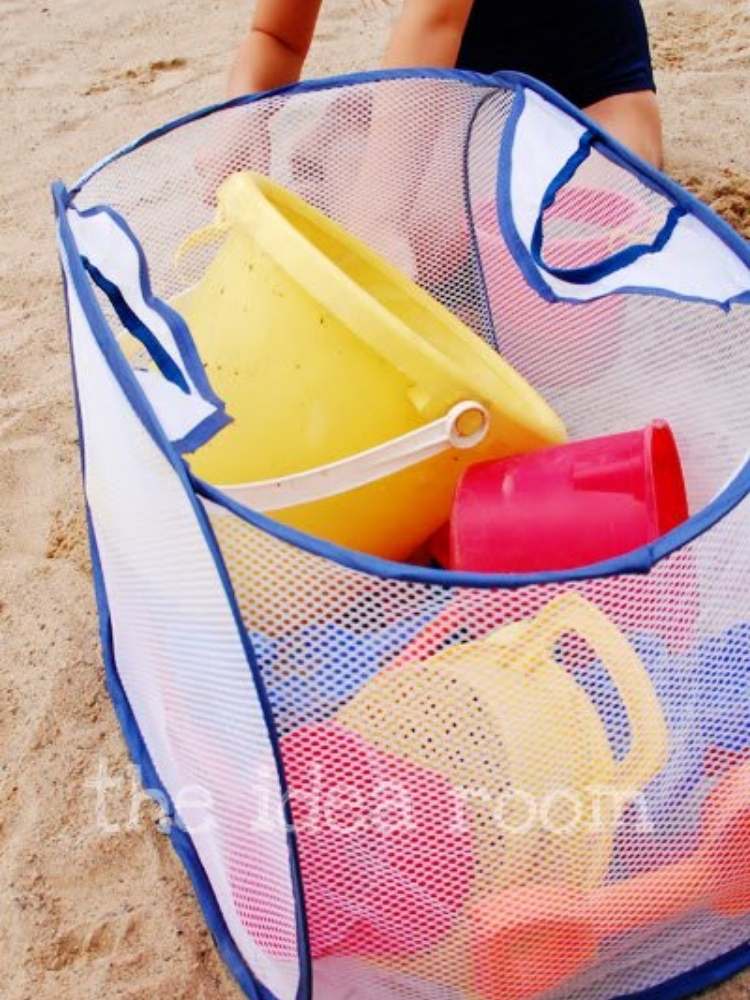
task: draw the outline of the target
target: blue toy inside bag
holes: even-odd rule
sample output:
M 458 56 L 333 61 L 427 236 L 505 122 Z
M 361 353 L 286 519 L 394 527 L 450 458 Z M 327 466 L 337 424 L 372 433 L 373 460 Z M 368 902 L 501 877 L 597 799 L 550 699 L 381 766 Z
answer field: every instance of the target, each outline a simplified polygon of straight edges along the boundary
M 750 623 L 744 622 L 730 628 L 716 636 L 707 637 L 700 645 L 698 651 L 697 686 L 699 691 L 700 711 L 696 713 L 696 723 L 703 737 L 708 753 L 716 751 L 716 765 L 721 766 L 721 757 L 733 755 L 750 756 Z
M 750 623 L 741 623 L 705 640 L 695 649 L 678 654 L 670 653 L 665 643 L 654 637 L 641 634 L 631 641 L 648 668 L 666 716 L 671 736 L 669 761 L 666 766 L 624 816 L 618 838 L 612 874 L 619 877 L 641 870 L 644 864 L 651 865 L 672 860 L 689 852 L 699 839 L 701 808 L 707 792 L 715 782 L 740 763 L 750 758 Z
M 418 69 L 347 76 L 249 96 L 162 126 L 96 165 L 70 189 L 55 184 L 54 200 L 70 335 L 96 593 L 107 681 L 132 757 L 179 820 L 188 791 L 200 788 L 209 823 L 173 823 L 170 831 L 222 956 L 250 1000 L 678 1000 L 750 965 L 750 465 L 750 250 L 744 240 L 684 190 L 637 159 L 560 96 L 525 76 Z M 562 420 L 574 443 L 667 421 L 680 448 L 692 516 L 649 544 L 593 565 L 523 574 L 453 572 L 384 559 L 434 531 L 452 497 L 430 477 L 437 466 L 454 482 L 456 454 L 502 411 L 510 452 L 530 414 L 480 362 L 494 348 Z M 373 527 L 386 547 L 350 549 L 281 515 L 317 503 L 338 512 L 337 539 Z M 251 480 L 212 477 L 205 453 L 232 439 L 240 459 L 266 457 L 279 465 Z M 354 348 L 374 386 L 389 382 L 395 402 L 358 390 L 349 359 Z M 327 457 L 321 467 L 283 465 L 288 441 Z M 397 496 L 403 448 L 410 448 L 408 511 L 387 507 Z M 349 455 L 338 437 L 382 412 L 370 435 Z M 594 802 L 602 785 L 625 796 L 598 826 Z M 353 523 L 365 507 L 338 501 L 367 489 L 369 523 Z M 290 406 L 278 402 L 293 378 L 309 386 Z M 400 512 L 416 527 L 412 539 L 393 529 Z M 237 414 L 216 387 L 232 384 Z M 326 492 L 344 467 L 344 492 Z M 244 370 L 252 372 L 256 391 L 243 391 Z M 472 421 L 447 423 L 458 406 Z M 477 360 L 466 383 L 466 350 Z
M 302 628 L 283 640 L 275 640 L 256 632 L 250 634 L 279 731 L 285 733 L 304 725 L 321 722 L 329 718 L 372 677 L 387 665 L 427 623 L 426 615 L 414 620 L 405 619 L 375 631 L 369 632 L 337 624 L 311 625 Z

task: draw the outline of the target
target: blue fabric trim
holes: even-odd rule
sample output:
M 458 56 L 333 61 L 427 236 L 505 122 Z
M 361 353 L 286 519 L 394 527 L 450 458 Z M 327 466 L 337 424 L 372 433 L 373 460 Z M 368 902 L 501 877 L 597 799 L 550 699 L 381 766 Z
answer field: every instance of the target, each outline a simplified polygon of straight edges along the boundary
M 516 84 L 513 105 L 499 144 L 496 184 L 496 212 L 498 224 L 508 249 L 526 282 L 540 297 L 549 302 L 557 301 L 555 294 L 542 277 L 520 236 L 515 225 L 510 194 L 510 181 L 512 170 L 512 156 L 517 125 L 526 105 L 526 97 L 524 88 Z
M 173 439 L 171 443 L 175 450 L 181 454 L 187 454 L 196 451 L 234 419 L 223 410 L 215 410 L 204 418 L 182 437 Z
M 219 430 L 233 420 L 225 411 L 225 403 L 213 390 L 187 324 L 181 315 L 153 292 L 147 260 L 140 241 L 125 219 L 116 211 L 109 206 L 97 206 L 81 211 L 70 205 L 70 195 L 66 192 L 68 206 L 83 218 L 104 214 L 124 233 L 135 249 L 139 264 L 139 283 L 144 302 L 160 316 L 168 326 L 176 344 L 183 365 L 199 395 L 218 411 L 203 420 L 186 435 L 172 444 L 182 451 L 192 451 L 204 444 Z M 163 374 L 168 377 L 151 349 L 155 343 L 161 352 L 169 358 L 172 365 L 179 368 L 158 340 L 134 314 L 116 287 L 100 275 L 103 280 L 115 294 L 119 302 L 114 300 L 107 289 L 101 285 L 126 328 L 144 345 Z M 180 371 L 178 385 L 186 391 L 191 391 Z M 94 278 L 92 265 L 84 257 L 84 261 Z M 144 330 L 147 334 L 148 342 L 143 339 Z
M 144 134 L 105 157 L 86 172 L 69 191 L 72 199 L 89 180 L 110 164 L 131 152 L 182 126 L 199 120 L 224 109 L 248 105 L 275 95 L 299 92 L 316 92 L 379 81 L 410 79 L 433 79 L 458 82 L 478 87 L 515 90 L 529 88 L 594 132 L 609 154 L 618 156 L 620 162 L 656 191 L 680 204 L 705 224 L 750 267 L 750 245 L 708 206 L 657 169 L 621 144 L 578 108 L 544 83 L 527 75 L 512 71 L 504 71 L 489 75 L 470 71 L 426 68 L 376 70 L 308 80 L 275 90 L 249 94 L 204 107 L 174 119 Z
M 276 96 L 298 92 L 315 92 L 338 89 L 352 85 L 387 80 L 410 79 L 439 79 L 447 81 L 468 83 L 475 86 L 498 89 L 498 79 L 494 76 L 463 70 L 445 70 L 419 67 L 389 70 L 384 69 L 344 74 L 323 78 L 305 80 L 298 83 L 260 92 L 251 93 L 206 106 L 178 117 L 145 133 L 106 156 L 87 171 L 74 183 L 69 192 L 72 200 L 88 182 L 108 165 L 143 146 L 180 127 L 202 119 L 222 110 L 248 105 Z
M 750 966 L 750 943 L 746 943 L 715 959 L 657 986 L 635 993 L 620 996 L 613 1000 L 682 1000 L 720 983 L 741 972 Z
M 86 256 L 82 254 L 81 258 L 86 269 L 94 282 L 106 295 L 120 321 L 130 334 L 142 344 L 164 378 L 174 384 L 186 394 L 190 395 L 190 388 L 180 368 L 160 342 L 127 304 L 118 286 L 107 279 L 90 261 Z
M 526 100 L 524 88 L 517 84 L 514 104 L 502 137 L 498 157 L 498 167 L 496 201 L 498 225 L 509 250 L 525 281 L 540 297 L 549 302 L 563 302 L 580 306 L 605 296 L 597 296 L 585 301 L 558 296 L 544 280 L 540 271 L 520 237 L 514 223 L 510 197 L 510 181 L 513 145 L 517 123 L 525 107 Z M 750 292 L 722 303 L 697 296 L 682 295 L 679 300 L 693 303 L 719 307 L 727 313 L 734 304 L 750 304 Z M 674 299 L 674 294 L 663 289 L 634 286 L 623 286 L 617 290 L 618 294 L 648 295 L 654 297 Z M 632 165 L 625 163 L 619 154 L 599 144 L 598 151 L 632 171 Z M 652 178 L 640 177 L 644 185 L 664 196 L 663 185 L 657 185 Z M 750 246 L 748 246 L 747 263 L 750 268 Z M 580 119 L 579 109 L 574 109 Z
M 590 129 L 582 133 L 577 150 L 570 157 L 550 183 L 543 197 L 540 215 L 553 205 L 560 190 L 573 178 L 580 167 L 590 156 L 596 137 Z M 541 217 L 537 222 L 537 226 L 541 228 Z M 541 246 L 541 232 L 538 241 Z M 536 237 L 533 242 L 537 242 Z
M 575 119 L 585 128 L 595 133 L 601 149 L 634 174 L 651 189 L 685 208 L 686 212 L 697 217 L 750 267 L 750 243 L 743 238 L 723 219 L 707 205 L 672 179 L 622 144 L 602 128 L 599 124 L 544 83 L 523 74 L 508 71 L 495 75 L 504 85 L 525 87 L 532 90 Z
M 570 304 L 584 305 L 588 302 L 596 301 L 613 294 L 624 295 L 644 295 L 695 304 L 703 305 L 719 309 L 726 314 L 730 313 L 732 308 L 737 305 L 750 305 L 750 291 L 739 294 L 723 301 L 685 294 L 678 294 L 662 288 L 645 286 L 629 286 L 625 285 L 605 295 L 596 296 L 583 301 L 576 299 L 569 299 L 561 297 L 555 297 L 553 301 L 564 302 Z
M 191 380 L 202 397 L 209 403 L 219 408 L 224 408 L 224 402 L 214 391 L 206 374 L 202 361 L 187 324 L 181 315 L 153 292 L 148 263 L 140 241 L 128 223 L 117 211 L 106 205 L 97 206 L 81 211 L 70 204 L 70 198 L 68 194 L 68 203 L 78 215 L 84 218 L 100 214 L 106 214 L 115 225 L 122 230 L 135 249 L 139 263 L 139 281 L 142 295 L 147 305 L 160 315 L 169 327 L 179 351 L 181 359 Z
M 185 465 L 167 439 L 141 387 L 114 340 L 91 287 L 66 216 L 69 194 L 61 182 L 55 182 L 52 189 L 58 232 L 68 263 L 75 291 L 99 348 L 114 377 L 140 421 L 171 466 L 184 489 L 215 564 L 244 650 L 267 728 L 282 796 L 291 879 L 295 902 L 300 979 L 296 1000 L 311 1000 L 312 974 L 304 896 L 298 851 L 289 802 L 289 791 L 280 751 L 279 740 L 265 687 L 223 558 L 205 510 L 192 489 Z M 277 1000 L 256 978 L 242 956 L 227 927 L 215 896 L 189 834 L 182 830 L 172 841 L 192 881 L 197 896 L 222 955 L 241 986 L 252 1000 Z M 110 617 L 100 565 L 95 571 L 95 588 L 100 614 L 100 626 L 105 664 L 114 680 L 111 693 L 125 738 L 134 760 L 142 765 L 146 782 L 164 793 L 167 803 L 169 798 L 154 767 L 116 669 L 112 642 Z M 93 534 L 92 559 L 96 550 Z M 79 425 L 81 449 L 84 441 Z
M 702 535 L 732 511 L 750 493 L 750 460 L 722 494 L 700 512 L 659 540 L 619 557 L 572 570 L 517 574 L 489 574 L 449 571 L 393 562 L 357 552 L 307 534 L 278 522 L 237 502 L 225 493 L 191 474 L 191 483 L 199 495 L 223 507 L 264 532 L 305 551 L 329 560 L 351 569 L 381 578 L 431 584 L 447 587 L 470 587 L 480 589 L 515 589 L 535 584 L 562 583 L 627 574 L 647 573 L 661 559 L 675 552 Z
M 683 208 L 675 206 L 668 212 L 666 222 L 650 244 L 640 244 L 629 247 L 601 261 L 580 268 L 568 269 L 551 267 L 542 261 L 541 254 L 542 241 L 541 224 L 539 226 L 539 239 L 533 254 L 535 262 L 551 275 L 571 283 L 581 285 L 594 283 L 630 265 L 645 255 L 657 253 L 663 250 L 676 229 L 678 223 L 686 214 Z M 675 298 L 682 297 L 663 289 L 665 294 Z
M 531 255 L 536 265 L 542 267 L 545 271 L 549 270 L 542 258 L 542 248 L 544 233 L 544 213 L 555 203 L 558 193 L 572 179 L 579 168 L 590 156 L 595 137 L 591 130 L 587 130 L 581 137 L 578 148 L 550 183 L 543 197 L 534 231 L 532 236 Z M 513 118 L 512 126 L 509 130 L 509 140 L 503 162 L 507 170 L 508 186 L 507 208 L 510 213 L 509 217 L 515 227 L 512 211 L 512 200 L 510 194 L 510 180 L 512 172 L 512 154 L 517 126 L 521 116 Z M 519 247 L 525 248 L 519 237 Z
M 601 261 L 577 268 L 567 269 L 550 266 L 543 260 L 544 215 L 555 203 L 559 193 L 572 179 L 582 164 L 590 157 L 592 150 L 597 143 L 596 135 L 588 129 L 582 136 L 578 148 L 550 183 L 545 193 L 532 237 L 531 254 L 535 264 L 549 274 L 573 284 L 591 284 L 633 263 L 645 255 L 661 251 L 670 239 L 680 219 L 686 214 L 686 210 L 677 205 L 669 211 L 665 224 L 650 244 L 641 244 L 627 248 Z
M 520 90 L 524 88 L 534 91 L 596 134 L 602 153 L 618 161 L 654 191 L 672 200 L 696 217 L 718 237 L 750 268 L 750 245 L 710 208 L 672 180 L 618 142 L 576 106 L 540 81 L 519 72 L 504 71 L 489 75 L 470 71 L 426 68 L 407 68 L 345 74 L 328 78 L 312 79 L 274 90 L 250 94 L 208 106 L 179 117 L 146 133 L 102 159 L 79 178 L 70 191 L 72 199 L 95 176 L 113 162 L 176 129 L 226 109 L 248 105 L 280 94 L 326 91 L 354 85 L 390 80 L 413 79 L 433 79 L 458 82 L 481 88 Z M 659 288 L 625 286 L 616 290 L 620 294 L 637 294 L 654 295 L 719 307 L 726 311 L 736 304 L 750 304 L 750 289 L 723 302 L 696 296 L 679 296 Z M 529 284 L 548 301 L 561 301 L 579 305 L 579 300 L 559 297 L 536 274 L 532 279 L 533 262 L 526 268 L 520 258 L 528 252 L 519 239 L 520 249 L 514 256 Z M 507 127 L 513 131 L 515 125 L 510 120 Z M 503 200 L 498 192 L 498 204 Z

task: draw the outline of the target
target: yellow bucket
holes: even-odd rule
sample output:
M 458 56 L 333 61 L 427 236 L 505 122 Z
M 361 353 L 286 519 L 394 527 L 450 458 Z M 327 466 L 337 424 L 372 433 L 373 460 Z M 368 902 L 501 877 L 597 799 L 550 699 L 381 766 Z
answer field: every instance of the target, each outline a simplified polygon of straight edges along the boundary
M 195 473 L 257 509 L 273 510 L 275 519 L 322 538 L 385 558 L 404 559 L 446 520 L 456 482 L 466 464 L 538 449 L 565 440 L 565 429 L 556 415 L 525 381 L 470 330 L 410 280 L 323 214 L 267 178 L 240 172 L 227 179 L 219 190 L 217 224 L 187 242 L 221 237 L 221 246 L 199 282 L 173 302 L 188 323 L 213 385 L 234 421 L 192 457 Z M 261 481 L 265 501 L 278 485 L 281 502 L 254 502 L 254 487 Z M 396 441 L 401 458 L 388 462 L 389 447 Z M 322 468 L 323 490 L 309 489 Z M 437 430 L 455 417 L 442 440 Z

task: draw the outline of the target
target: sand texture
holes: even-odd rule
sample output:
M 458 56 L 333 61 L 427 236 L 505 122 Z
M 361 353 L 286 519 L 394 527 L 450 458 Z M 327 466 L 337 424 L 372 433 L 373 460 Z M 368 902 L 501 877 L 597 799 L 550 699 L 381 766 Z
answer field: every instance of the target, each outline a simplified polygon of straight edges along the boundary
M 226 1000 L 240 996 L 215 952 L 183 870 L 156 824 L 154 808 L 135 799 L 124 746 L 104 686 L 82 511 L 79 464 L 62 298 L 55 251 L 48 183 L 58 175 L 70 182 L 99 157 L 151 126 L 222 97 L 228 55 L 247 15 L 246 4 L 196 0 L 184 5 L 158 0 L 113 0 L 99 5 L 75 0 L 0 0 L 3 141 L 0 145 L 0 510 L 0 995 L 7 1000 L 76 1000 L 180 998 Z M 747 0 L 647 0 L 665 119 L 669 172 L 709 202 L 746 236 L 750 236 L 750 5 Z M 328 0 L 308 72 L 312 75 L 362 68 L 375 64 L 390 11 L 377 0 Z M 115 831 L 101 830 L 90 784 L 102 764 L 118 782 L 108 796 L 106 818 Z M 715 998 L 750 997 L 749 974 L 717 990 Z

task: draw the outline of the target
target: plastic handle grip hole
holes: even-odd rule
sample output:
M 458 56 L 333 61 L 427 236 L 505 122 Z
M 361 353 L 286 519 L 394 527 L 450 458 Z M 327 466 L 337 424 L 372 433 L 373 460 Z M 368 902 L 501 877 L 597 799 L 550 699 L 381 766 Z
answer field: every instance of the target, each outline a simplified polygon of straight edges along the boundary
M 453 446 L 460 449 L 468 449 L 476 447 L 483 441 L 489 431 L 489 412 L 478 403 L 472 402 L 457 405 L 451 412 L 450 441 Z

